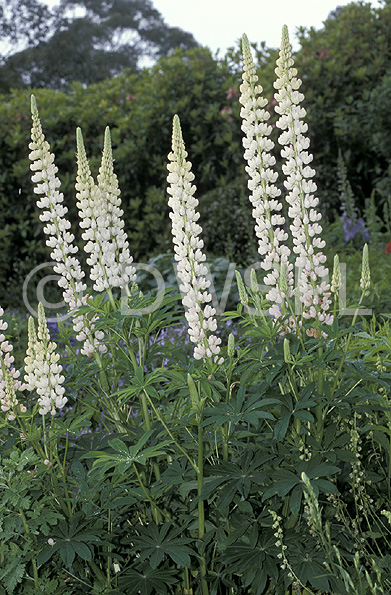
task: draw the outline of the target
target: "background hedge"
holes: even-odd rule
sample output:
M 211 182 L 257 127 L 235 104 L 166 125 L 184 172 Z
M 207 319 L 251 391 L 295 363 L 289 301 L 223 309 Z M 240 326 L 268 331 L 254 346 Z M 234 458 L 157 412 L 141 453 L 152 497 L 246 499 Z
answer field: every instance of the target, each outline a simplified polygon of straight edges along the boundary
M 54 152 L 74 232 L 78 233 L 74 186 L 76 170 L 75 155 L 75 129 L 81 126 L 93 173 L 97 174 L 103 143 L 104 128 L 107 124 L 111 129 L 116 170 L 121 188 L 125 222 L 135 260 L 142 261 L 171 249 L 171 242 L 166 191 L 166 162 L 171 143 L 171 124 L 173 115 L 178 112 L 195 176 L 207 251 L 215 256 L 228 256 L 242 263 L 254 257 L 255 246 L 252 234 L 251 210 L 247 197 L 240 127 L 239 87 L 241 79 L 240 50 L 233 48 L 220 60 L 203 48 L 195 48 L 186 52 L 179 51 L 138 74 L 127 73 L 92 86 L 74 85 L 68 94 L 46 89 L 16 90 L 0 98 L 0 302 L 5 307 L 20 304 L 22 281 L 34 266 L 49 259 L 29 172 L 30 94 L 35 93 L 45 134 Z M 390 183 L 391 45 L 391 0 L 385 0 L 381 9 L 375 9 L 363 2 L 353 3 L 332 13 L 321 30 L 299 30 L 301 49 L 294 55 L 304 93 L 320 198 L 328 215 L 339 210 L 339 199 L 336 181 L 336 163 L 339 146 L 342 151 L 355 194 L 362 204 L 373 188 L 377 188 L 378 206 L 385 200 Z M 272 83 L 277 52 L 262 45 L 254 46 L 259 77 L 272 110 Z

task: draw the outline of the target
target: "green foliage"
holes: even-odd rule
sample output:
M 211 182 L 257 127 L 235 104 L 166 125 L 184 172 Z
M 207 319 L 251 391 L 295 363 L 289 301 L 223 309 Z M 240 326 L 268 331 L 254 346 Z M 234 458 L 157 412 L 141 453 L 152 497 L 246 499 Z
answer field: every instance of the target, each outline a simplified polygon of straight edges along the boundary
M 336 207 L 338 203 L 333 172 L 336 168 L 337 155 L 340 147 L 347 166 L 354 193 L 358 196 L 363 207 L 363 198 L 369 195 L 374 185 L 384 187 L 388 164 L 384 143 L 380 153 L 378 141 L 383 137 L 384 126 L 389 115 L 387 108 L 389 100 L 389 71 L 391 63 L 390 38 L 391 5 L 387 2 L 377 9 L 369 3 L 361 1 L 351 3 L 332 12 L 321 29 L 301 29 L 299 35 L 301 47 L 294 60 L 300 72 L 305 73 L 303 88 L 306 99 L 305 106 L 308 112 L 308 122 L 312 150 L 316 156 L 315 164 L 321 196 L 326 203 Z
M 126 68 L 137 71 L 143 58 L 156 59 L 170 54 L 177 48 L 188 49 L 198 45 L 193 36 L 176 27 L 169 27 L 150 0 L 114 0 L 98 3 L 87 0 L 62 0 L 59 6 L 50 9 L 36 0 L 7 0 L 7 7 L 0 12 L 0 29 L 4 39 L 10 42 L 5 52 L 0 69 L 0 90 L 7 93 L 11 88 L 44 87 L 56 89 L 69 89 L 75 80 L 86 86 L 119 74 Z M 26 44 L 28 49 L 20 50 Z
M 115 167 L 122 193 L 122 203 L 131 252 L 135 259 L 145 261 L 148 257 L 168 250 L 171 239 L 166 190 L 166 156 L 171 138 L 171 119 L 176 112 L 180 113 L 186 141 L 193 146 L 193 158 L 203 218 L 207 222 L 209 201 L 203 206 L 202 195 L 213 188 L 227 184 L 243 170 L 238 112 L 236 97 L 227 100 L 227 91 L 234 83 L 226 64 L 215 62 L 207 50 L 195 49 L 185 53 L 178 51 L 138 77 L 128 73 L 111 80 L 110 84 L 91 85 L 87 94 L 82 86 L 74 85 L 69 94 L 42 89 L 36 93 L 41 115 L 45 122 L 45 132 L 55 154 L 70 219 L 75 232 L 78 218 L 74 195 L 75 166 L 74 159 L 76 126 L 81 126 L 87 151 L 91 157 L 92 173 L 96 173 L 103 144 L 100 122 L 104 121 L 111 129 Z M 2 240 L 0 277 L 3 289 L 0 300 L 4 306 L 21 302 L 21 288 L 27 275 L 35 266 L 49 260 L 30 180 L 26 176 L 30 122 L 29 114 L 30 92 L 15 91 L 5 98 L 0 107 L 2 132 L 0 144 L 1 168 L 0 193 Z M 234 120 L 230 121 L 220 112 L 226 104 L 232 105 Z M 45 267 L 34 275 L 32 285 L 49 273 Z M 58 301 L 53 282 L 44 291 L 52 289 L 53 301 Z M 35 292 L 28 286 L 27 291 L 31 301 Z M 223 246 L 226 235 L 222 233 L 218 243 Z M 209 242 L 211 248 L 217 237 L 214 233 Z

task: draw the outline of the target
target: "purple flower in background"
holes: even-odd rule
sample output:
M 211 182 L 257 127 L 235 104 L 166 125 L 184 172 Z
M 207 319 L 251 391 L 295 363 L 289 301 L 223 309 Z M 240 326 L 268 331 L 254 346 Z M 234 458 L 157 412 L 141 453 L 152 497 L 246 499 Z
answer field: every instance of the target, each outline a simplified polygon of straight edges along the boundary
M 51 320 L 47 322 L 47 326 L 49 331 L 50 336 L 50 340 L 53 341 L 58 342 L 59 338 L 59 330 L 57 321 Z M 74 337 L 70 337 L 69 340 L 71 345 L 75 345 L 76 344 L 76 340 Z M 64 318 L 64 314 L 62 317 L 60 314 L 61 318 Z
M 345 211 L 341 217 L 342 223 L 343 221 L 344 237 L 345 241 L 348 242 L 354 238 L 356 234 L 361 233 L 363 241 L 369 240 L 369 233 L 366 229 L 364 220 L 360 217 L 361 218 L 349 218 L 347 213 Z

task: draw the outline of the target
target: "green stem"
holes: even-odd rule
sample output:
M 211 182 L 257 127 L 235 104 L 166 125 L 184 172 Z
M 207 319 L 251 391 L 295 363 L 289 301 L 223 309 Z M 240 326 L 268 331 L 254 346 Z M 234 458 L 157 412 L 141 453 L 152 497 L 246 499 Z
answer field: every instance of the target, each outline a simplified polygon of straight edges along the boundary
M 151 425 L 147 402 L 146 393 L 147 392 L 143 391 L 139 395 L 140 397 L 143 413 L 144 422 L 146 431 L 151 430 Z M 153 461 L 152 465 L 154 470 L 155 476 L 157 481 L 161 480 L 160 470 L 157 462 Z
M 228 419 L 223 425 L 221 429 L 222 438 L 223 458 L 224 461 L 228 461 L 228 443 L 229 423 Z M 233 361 L 231 357 L 230 360 L 227 381 L 227 388 L 226 393 L 225 404 L 228 404 L 231 392 L 231 383 L 232 377 Z
M 110 556 L 111 548 L 109 545 L 107 548 L 108 557 L 107 564 L 107 586 L 111 587 L 111 571 L 110 573 L 111 558 Z M 108 525 L 107 529 L 109 535 L 111 532 L 112 525 L 111 520 L 111 512 L 109 508 L 108 513 Z
M 156 415 L 158 419 L 162 424 L 166 430 L 170 437 L 178 448 L 185 456 L 197 474 L 198 474 L 198 468 L 187 453 L 186 452 L 175 439 L 173 435 L 166 424 L 165 423 L 162 417 L 158 411 L 157 411 L 148 395 L 147 396 L 148 400 Z
M 141 488 L 150 503 L 151 503 L 156 522 L 158 525 L 161 521 L 161 516 L 164 516 L 171 523 L 171 518 L 169 514 L 159 508 L 150 495 L 147 490 L 143 483 L 140 475 L 134 462 L 133 464 L 134 468 Z
M 199 538 L 202 539 L 205 532 L 205 519 L 204 502 L 201 498 L 201 492 L 203 484 L 203 430 L 201 426 L 202 419 L 200 415 L 198 422 L 198 471 L 197 475 L 198 495 L 199 500 L 198 505 L 198 528 Z M 205 554 L 202 554 L 200 562 L 200 571 L 201 579 L 202 595 L 209 595 L 208 585 L 206 579 L 206 565 Z
M 348 337 L 343 353 L 340 364 L 338 368 L 337 373 L 335 377 L 331 393 L 332 397 L 333 396 L 344 364 L 352 335 L 352 331 L 350 331 Z M 358 311 L 361 305 L 364 296 L 364 292 L 362 292 L 359 302 L 358 307 L 355 312 L 351 326 L 353 328 L 356 321 L 358 315 Z
M 318 439 L 320 443 L 322 442 L 324 425 L 323 413 L 321 404 L 317 404 L 316 409 L 317 427 Z M 318 371 L 318 391 L 320 397 L 323 393 L 323 370 L 319 364 Z M 320 346 L 318 349 L 319 360 L 321 360 L 323 353 L 323 348 Z
M 35 587 L 38 588 L 39 587 L 39 583 L 38 570 L 36 560 L 34 556 L 32 559 L 33 572 L 34 580 Z M 30 536 L 30 531 L 27 522 L 26 518 L 22 509 L 23 508 L 19 508 L 19 512 L 21 516 L 23 524 L 24 527 L 27 535 Z
M 69 495 L 68 489 L 66 481 L 65 471 L 65 467 L 62 465 L 58 456 L 57 449 L 57 443 L 55 452 L 53 452 L 54 458 L 60 470 L 61 476 L 64 483 L 64 488 L 66 504 L 68 509 L 69 517 L 70 519 L 72 516 L 72 514 L 71 499 Z
M 144 425 L 146 431 L 151 430 L 151 425 L 146 396 L 148 394 L 143 390 L 139 395 L 141 403 L 143 413 Z M 159 467 L 157 461 L 152 461 L 152 467 L 157 481 L 161 481 L 161 476 Z M 161 516 L 157 508 L 154 508 L 155 511 L 156 521 L 158 525 L 162 520 Z

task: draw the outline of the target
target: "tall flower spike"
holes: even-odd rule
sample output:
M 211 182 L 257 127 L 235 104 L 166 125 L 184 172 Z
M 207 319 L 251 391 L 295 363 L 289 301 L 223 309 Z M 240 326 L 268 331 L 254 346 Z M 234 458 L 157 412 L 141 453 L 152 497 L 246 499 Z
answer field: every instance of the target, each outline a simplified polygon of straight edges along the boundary
M 28 390 L 37 392 L 39 396 L 38 403 L 40 415 L 44 415 L 50 412 L 54 416 L 57 409 L 61 409 L 66 403 L 67 399 L 64 395 L 65 390 L 62 385 L 65 376 L 61 375 L 62 367 L 58 362 L 61 356 L 55 351 L 57 346 L 55 342 L 50 341 L 50 335 L 46 322 L 44 309 L 41 303 L 38 306 L 38 336 L 36 335 L 34 321 L 31 316 L 28 323 L 28 347 L 26 352 L 25 365 L 25 379 Z
M 195 211 L 199 201 L 193 196 L 196 189 L 191 183 L 195 178 L 191 170 L 191 163 L 186 160 L 187 154 L 183 141 L 179 118 L 176 114 L 173 121 L 172 152 L 168 155 L 169 163 L 167 167 L 169 173 L 167 180 L 170 185 L 168 189 L 169 199 L 168 203 L 172 210 L 170 214 L 175 255 L 178 276 L 181 281 L 180 290 L 184 296 L 182 302 L 186 310 L 185 315 L 188 322 L 190 339 L 195 345 L 193 354 L 195 359 L 212 358 L 215 362 L 222 363 L 223 359 L 219 357 L 221 339 L 209 333 L 216 331 L 217 325 L 214 315 L 217 311 L 208 304 L 211 300 L 211 295 L 206 290 L 211 283 L 206 279 L 207 269 L 204 263 L 206 256 L 202 253 L 203 241 L 198 237 L 202 231 L 201 226 L 197 224 L 199 213 Z
M 34 173 L 32 180 L 35 185 L 34 192 L 42 196 L 37 202 L 37 206 L 44 211 L 40 216 L 40 220 L 47 223 L 43 230 L 49 237 L 46 241 L 47 245 L 52 248 L 51 257 L 57 263 L 53 268 L 60 276 L 58 283 L 62 289 L 64 301 L 68 304 L 71 316 L 78 307 L 85 304 L 88 297 L 82 293 L 87 289 L 82 280 L 85 274 L 81 269 L 79 261 L 74 255 L 77 251 L 77 247 L 73 245 L 74 235 L 69 232 L 70 223 L 65 217 L 69 209 L 63 205 L 63 195 L 58 189 L 61 183 L 56 175 L 58 170 L 54 163 L 54 154 L 50 152 L 50 146 L 43 135 L 35 98 L 32 94 L 31 101 L 31 110 L 33 123 L 31 133 L 30 153 L 29 157 L 32 162 L 29 166 Z M 81 352 L 87 355 L 91 356 L 95 350 L 102 352 L 108 350 L 100 341 L 104 335 L 98 330 L 93 337 L 93 323 L 83 314 L 73 318 L 74 330 L 78 333 L 77 339 L 84 342 Z
M 110 131 L 106 126 L 104 141 L 104 147 L 101 165 L 98 177 L 98 185 L 104 196 L 108 222 L 109 240 L 113 249 L 108 251 L 111 260 L 106 263 L 109 264 L 108 273 L 110 286 L 114 287 L 116 286 L 129 288 L 129 283 L 136 281 L 136 269 L 130 264 L 134 261 L 130 254 L 127 235 L 124 229 L 124 223 L 122 219 L 123 211 L 120 207 L 121 205 L 120 193 L 117 176 L 114 172 Z M 102 258 L 105 265 L 107 256 L 105 251 Z
M 363 249 L 362 262 L 362 270 L 360 282 L 360 286 L 363 292 L 364 296 L 368 296 L 370 292 L 370 270 L 369 263 L 368 246 L 369 245 L 365 244 Z
M 328 275 L 328 270 L 324 265 L 327 257 L 320 251 L 326 244 L 320 237 L 322 229 L 318 222 L 322 216 L 316 209 L 320 200 L 312 195 L 317 188 L 312 178 L 316 172 L 307 165 L 312 161 L 312 155 L 308 153 L 309 139 L 305 136 L 308 126 L 302 121 L 306 114 L 305 109 L 299 106 L 305 97 L 299 91 L 301 80 L 297 78 L 297 71 L 293 66 L 293 62 L 287 27 L 283 26 L 282 41 L 276 71 L 277 79 L 274 85 L 277 90 L 275 111 L 281 116 L 276 125 L 283 131 L 279 138 L 279 142 L 283 147 L 281 154 L 285 161 L 283 171 L 287 179 L 284 184 L 288 192 L 286 199 L 289 205 L 288 214 L 292 221 L 290 228 L 292 233 L 296 258 L 295 264 L 299 271 L 299 298 L 304 306 L 303 319 L 317 319 L 320 323 L 332 324 L 333 316 L 327 313 L 330 305 L 330 286 L 325 279 Z
M 335 294 L 337 294 L 341 287 L 341 273 L 339 260 L 339 256 L 336 254 L 334 257 L 333 272 L 331 284 L 331 292 Z
M 109 240 L 110 236 L 110 218 L 107 213 L 104 195 L 100 188 L 96 185 L 91 175 L 90 169 L 85 150 L 81 129 L 77 128 L 76 136 L 77 144 L 77 162 L 78 166 L 76 182 L 76 196 L 80 219 L 80 226 L 83 230 L 82 237 L 86 243 L 84 247 L 85 252 L 90 255 L 86 260 L 90 268 L 90 278 L 94 283 L 93 287 L 95 291 L 101 292 L 110 288 L 109 271 L 111 264 L 115 259 Z
M 258 251 L 262 258 L 261 266 L 267 273 L 264 278 L 264 283 L 271 287 L 266 297 L 272 304 L 268 312 L 276 319 L 287 314 L 287 299 L 292 295 L 293 277 L 293 265 L 289 264 L 290 249 L 284 244 L 288 237 L 287 233 L 282 229 L 286 219 L 280 214 L 283 205 L 278 199 L 281 192 L 275 185 L 277 174 L 272 168 L 275 164 L 275 158 L 270 153 L 274 146 L 273 141 L 269 138 L 272 128 L 267 122 L 270 116 L 269 112 L 265 108 L 268 101 L 261 96 L 263 90 L 261 86 L 256 84 L 258 80 L 247 36 L 243 35 L 242 40 L 243 62 L 243 81 L 240 87 L 241 95 L 239 100 L 242 105 L 241 114 L 243 121 L 241 128 L 245 135 L 243 139 L 244 157 L 248 164 L 245 169 L 249 176 L 248 188 L 252 192 L 249 197 L 253 207 L 252 213 L 256 222 L 255 230 L 258 241 Z M 283 290 L 279 281 L 282 267 L 285 267 L 287 283 Z
M 120 208 L 121 201 L 119 195 L 118 182 L 113 170 L 113 164 L 110 135 L 108 128 L 106 130 L 103 155 L 97 185 L 92 178 L 85 150 L 81 129 L 79 127 L 76 133 L 78 170 L 77 174 L 76 185 L 80 223 L 80 227 L 85 230 L 81 236 L 86 242 L 84 249 L 90 256 L 86 259 L 90 269 L 90 278 L 94 283 L 93 287 L 97 291 L 109 290 L 113 287 L 124 287 L 135 280 L 135 269 L 131 265 L 132 259 L 129 253 L 127 238 L 123 229 L 124 224 L 121 219 L 123 212 Z
M 26 410 L 23 405 L 19 405 L 16 392 L 25 390 L 25 385 L 19 380 L 20 372 L 13 367 L 14 357 L 12 354 L 13 347 L 5 337 L 4 332 L 8 329 L 8 324 L 2 318 L 4 314 L 4 310 L 0 306 L 0 395 L 1 411 L 7 412 L 9 421 L 15 419 L 18 405 L 21 412 Z

